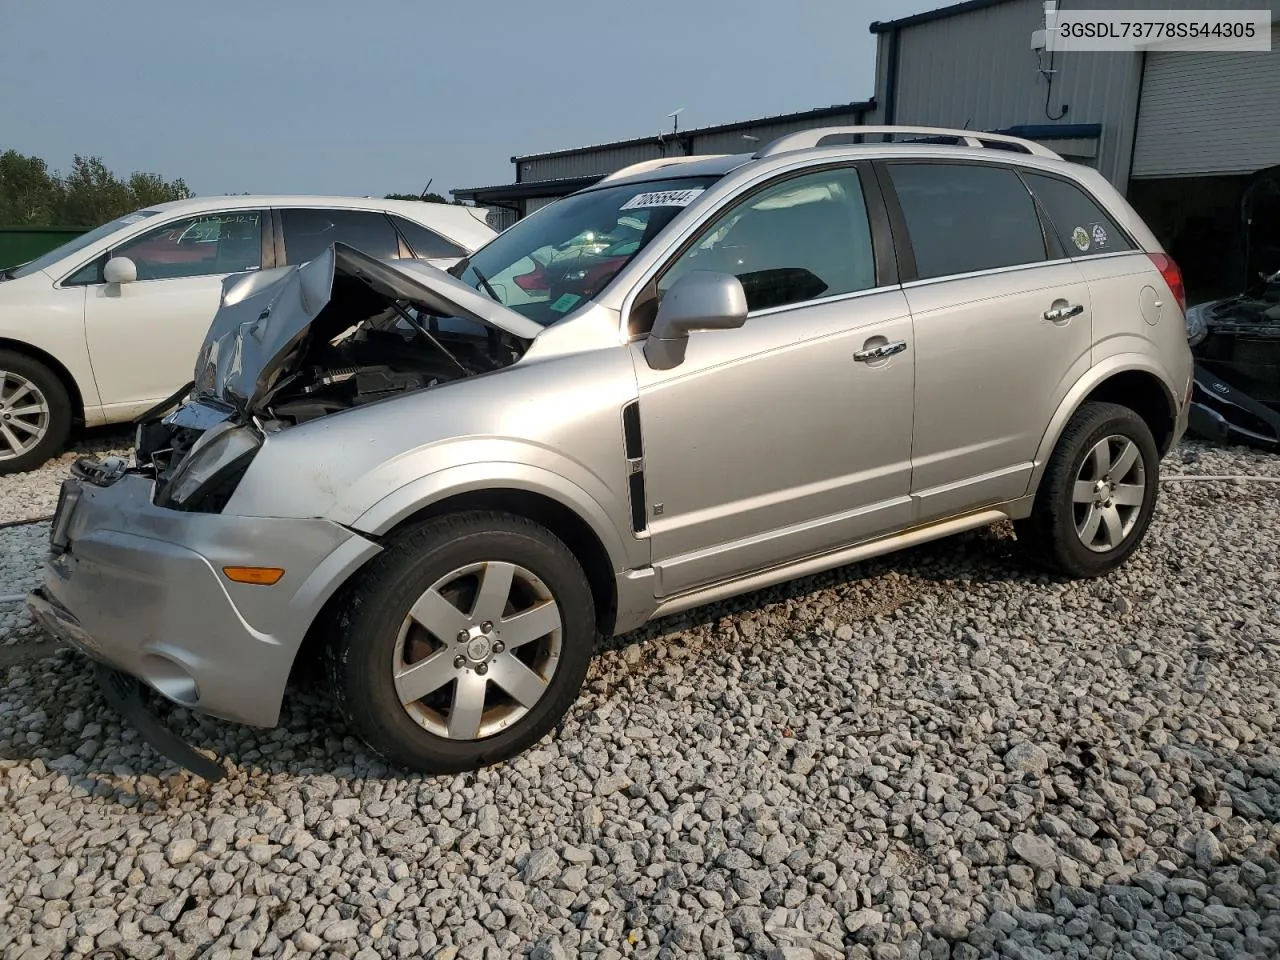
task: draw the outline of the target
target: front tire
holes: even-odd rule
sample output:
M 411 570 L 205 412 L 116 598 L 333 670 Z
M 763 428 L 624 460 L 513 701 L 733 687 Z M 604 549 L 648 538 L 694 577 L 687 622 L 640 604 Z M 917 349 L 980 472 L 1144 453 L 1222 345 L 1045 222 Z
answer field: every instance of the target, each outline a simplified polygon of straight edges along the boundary
M 60 379 L 45 365 L 23 354 L 0 349 L 0 475 L 29 471 L 38 467 L 57 454 L 65 445 L 72 424 L 72 405 L 66 388 Z
M 1099 577 L 1119 567 L 1142 543 L 1155 508 L 1159 478 L 1159 454 L 1149 427 L 1135 411 L 1113 403 L 1091 402 L 1082 406 L 1069 422 L 1051 456 L 1037 492 L 1031 516 L 1015 525 L 1017 536 L 1034 560 L 1071 578 Z
M 376 752 L 403 767 L 422 773 L 452 773 L 474 769 L 512 757 L 540 739 L 558 722 L 576 698 L 588 666 L 596 636 L 593 599 L 586 577 L 572 552 L 548 530 L 524 518 L 503 513 L 475 511 L 434 518 L 396 538 L 362 575 L 343 603 L 327 647 L 328 672 L 339 709 L 355 732 Z

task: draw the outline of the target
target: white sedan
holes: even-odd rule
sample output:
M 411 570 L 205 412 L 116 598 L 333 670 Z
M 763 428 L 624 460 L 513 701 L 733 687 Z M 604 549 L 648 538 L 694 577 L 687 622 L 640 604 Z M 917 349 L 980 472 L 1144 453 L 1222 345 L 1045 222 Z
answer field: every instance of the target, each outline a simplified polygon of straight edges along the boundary
M 230 274 L 306 262 L 337 239 L 381 259 L 416 258 L 446 268 L 494 237 L 481 208 L 436 203 L 358 198 L 273 196 L 226 196 L 184 200 L 157 205 L 111 221 L 26 264 L 0 271 L 0 474 L 33 469 L 60 451 L 74 422 L 90 426 L 129 421 L 175 392 L 189 380 L 195 357 L 220 301 L 223 279 Z

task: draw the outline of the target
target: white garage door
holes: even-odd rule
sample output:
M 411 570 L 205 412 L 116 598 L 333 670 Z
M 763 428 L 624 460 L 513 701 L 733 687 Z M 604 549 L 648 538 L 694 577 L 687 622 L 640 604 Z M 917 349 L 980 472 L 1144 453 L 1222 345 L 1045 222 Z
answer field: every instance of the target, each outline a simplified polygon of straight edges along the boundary
M 1149 52 L 1142 87 L 1134 151 L 1133 176 L 1146 178 L 1248 173 L 1280 162 L 1280 45 L 1269 52 L 1223 53 Z

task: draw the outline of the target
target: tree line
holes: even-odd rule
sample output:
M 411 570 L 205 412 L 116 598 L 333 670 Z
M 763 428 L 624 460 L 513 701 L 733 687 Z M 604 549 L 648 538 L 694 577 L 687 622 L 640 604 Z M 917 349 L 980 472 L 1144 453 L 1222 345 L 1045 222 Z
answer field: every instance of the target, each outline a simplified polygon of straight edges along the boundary
M 194 195 L 183 179 L 165 180 L 159 173 L 135 172 L 125 178 L 117 177 L 98 156 L 75 156 L 69 173 L 64 175 L 50 170 L 45 160 L 10 149 L 0 153 L 0 227 L 25 226 L 48 227 L 93 227 L 142 208 L 165 202 L 188 198 Z M 389 193 L 386 198 L 448 203 L 438 192 L 419 195 Z
M 0 154 L 0 226 L 49 226 L 92 227 L 146 206 L 193 196 L 182 178 L 170 181 L 155 173 L 135 172 L 123 179 L 113 174 L 99 157 L 75 155 L 69 172 L 64 175 L 50 169 L 44 160 L 9 149 Z

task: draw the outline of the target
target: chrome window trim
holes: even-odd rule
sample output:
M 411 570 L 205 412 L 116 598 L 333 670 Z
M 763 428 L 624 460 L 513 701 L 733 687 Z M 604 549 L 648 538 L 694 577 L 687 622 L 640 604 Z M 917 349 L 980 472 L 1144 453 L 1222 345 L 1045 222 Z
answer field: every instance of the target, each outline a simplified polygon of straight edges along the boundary
M 1044 260 L 1027 263 L 997 267 L 957 274 L 950 274 L 910 281 L 902 284 L 903 289 L 911 289 L 931 284 L 991 276 L 998 274 L 1017 272 L 1040 268 L 1070 264 L 1074 262 L 1071 258 L 1059 258 L 1051 260 Z

